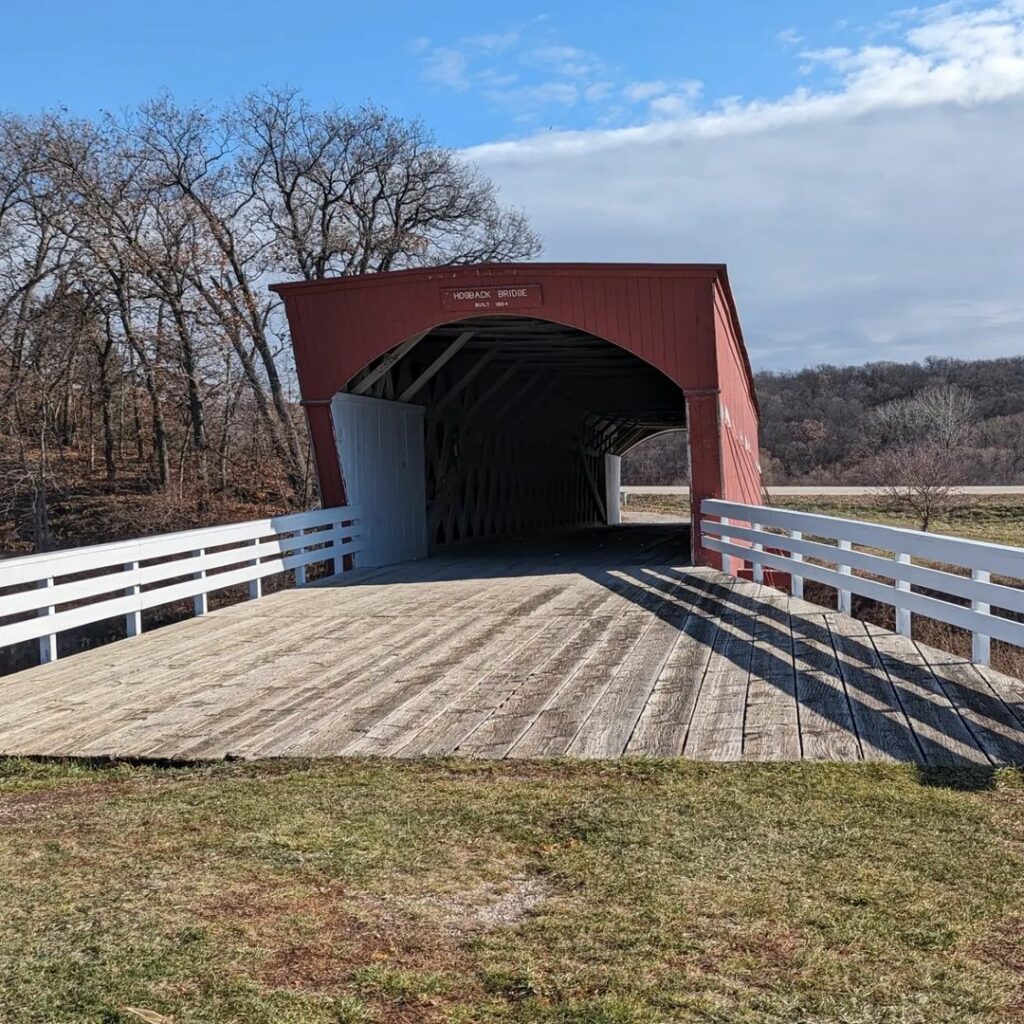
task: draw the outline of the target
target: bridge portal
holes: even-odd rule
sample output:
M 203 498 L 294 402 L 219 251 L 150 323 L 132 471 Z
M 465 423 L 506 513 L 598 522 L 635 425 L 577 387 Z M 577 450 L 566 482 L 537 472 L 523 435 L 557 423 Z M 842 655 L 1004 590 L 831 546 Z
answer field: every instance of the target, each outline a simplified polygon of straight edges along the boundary
M 356 504 L 374 528 L 361 564 L 387 564 L 476 540 L 567 526 L 618 522 L 619 459 L 634 445 L 665 430 L 687 430 L 694 523 L 703 497 L 761 502 L 757 400 L 725 267 L 715 265 L 530 264 L 426 269 L 272 286 L 284 298 L 324 505 Z M 719 555 L 704 548 L 694 526 L 691 557 L 696 564 L 719 566 Z

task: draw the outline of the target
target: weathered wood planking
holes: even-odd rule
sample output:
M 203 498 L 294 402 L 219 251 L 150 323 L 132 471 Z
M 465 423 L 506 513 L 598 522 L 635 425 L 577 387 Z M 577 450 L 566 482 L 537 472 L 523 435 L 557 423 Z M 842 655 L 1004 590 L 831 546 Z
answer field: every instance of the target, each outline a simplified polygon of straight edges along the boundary
M 926 763 L 938 766 L 956 766 L 987 765 L 991 762 L 978 744 L 956 708 L 950 701 L 929 667 L 919 648 L 908 638 L 891 633 L 871 624 L 865 624 L 865 628 L 901 701 Z
M 0 680 L 0 754 L 197 758 L 335 755 L 606 758 L 683 756 L 711 760 L 897 760 L 939 765 L 1024 763 L 1024 684 L 846 616 L 710 570 L 682 567 L 685 538 L 674 525 L 593 529 L 481 546 L 419 562 L 366 570 L 241 604 Z
M 787 596 L 765 587 L 760 596 L 760 607 L 754 620 L 743 746 L 743 759 L 787 761 L 799 760 L 802 754 L 791 623 Z
M 831 636 L 836 656 L 865 758 L 873 760 L 890 760 L 914 763 L 922 760 L 923 755 L 898 696 L 861 621 L 840 614 L 829 614 L 824 617 Z

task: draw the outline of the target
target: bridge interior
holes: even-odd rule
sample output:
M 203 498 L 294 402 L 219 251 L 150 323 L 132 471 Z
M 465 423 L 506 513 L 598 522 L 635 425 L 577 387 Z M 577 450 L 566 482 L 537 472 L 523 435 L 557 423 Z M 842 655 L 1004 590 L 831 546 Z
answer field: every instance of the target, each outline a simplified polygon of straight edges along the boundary
M 680 755 L 701 760 L 896 760 L 931 765 L 1024 764 L 1024 684 L 956 657 L 753 583 L 685 564 L 686 526 L 644 521 L 621 526 L 556 530 L 522 542 L 467 545 L 421 561 L 360 570 L 229 607 L 5 678 L 0 754 L 170 759 L 328 755 L 612 758 Z
M 492 315 L 454 320 L 402 344 L 369 365 L 348 383 L 347 392 L 425 407 L 424 453 L 429 547 L 434 550 L 457 543 L 565 525 L 615 521 L 608 494 L 617 502 L 617 475 L 605 456 L 619 456 L 652 434 L 686 427 L 686 406 L 681 390 L 663 373 L 626 350 L 584 331 L 534 317 Z

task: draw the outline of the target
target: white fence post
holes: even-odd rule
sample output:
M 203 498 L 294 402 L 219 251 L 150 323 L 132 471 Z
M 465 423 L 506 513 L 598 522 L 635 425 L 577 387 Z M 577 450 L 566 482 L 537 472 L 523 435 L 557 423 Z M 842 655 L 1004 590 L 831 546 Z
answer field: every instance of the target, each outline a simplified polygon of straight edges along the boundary
M 990 652 L 991 642 L 989 636 L 973 631 L 972 636 L 972 663 L 987 667 L 990 662 Z M 972 609 L 986 615 L 990 614 L 991 608 L 989 603 L 976 600 L 972 600 L 971 605 Z M 990 573 L 984 570 L 972 569 L 972 580 L 986 583 L 990 582 Z
M 263 595 L 262 578 L 273 573 L 291 574 L 299 585 L 307 581 L 309 564 L 330 563 L 340 574 L 362 544 L 361 513 L 356 507 L 319 509 L 258 520 L 0 560 L 0 647 L 27 642 L 38 646 L 40 664 L 57 660 L 59 635 L 98 622 L 124 622 L 127 637 L 140 635 L 147 609 L 190 601 L 197 616 L 208 613 L 210 594 L 246 586 L 252 599 Z
M 839 611 L 852 615 L 853 595 L 894 608 L 896 632 L 912 639 L 914 616 L 919 615 L 957 627 L 972 635 L 972 660 L 982 667 L 990 662 L 992 640 L 999 640 L 1024 650 L 1024 588 L 1011 582 L 1024 580 L 1024 548 L 926 533 L 903 528 L 716 499 L 705 499 L 701 504 L 706 549 L 720 553 L 724 570 L 732 572 L 736 561 L 755 565 L 754 579 L 758 579 L 757 567 L 790 572 L 792 596 L 803 597 L 808 579 L 836 590 Z
M 294 568 L 294 581 L 296 587 L 303 586 L 306 582 L 306 567 L 304 565 Z M 303 529 L 296 532 L 296 538 L 302 540 L 305 536 L 305 530 Z M 302 545 L 296 551 L 296 553 L 305 553 L 306 546 L 303 540 Z
M 763 584 L 764 578 L 764 567 L 758 555 L 763 551 L 763 546 L 759 541 L 752 544 L 752 579 L 755 584 Z M 757 528 L 759 524 L 752 520 L 748 524 L 752 529 Z
M 142 633 L 142 618 L 141 609 L 136 609 L 126 614 L 126 633 L 128 637 L 133 637 Z M 135 573 L 136 582 L 126 589 L 125 594 L 135 596 L 141 594 L 141 587 L 138 582 L 139 561 L 133 561 L 124 564 L 124 570 Z
M 204 591 L 193 597 L 194 615 L 199 616 L 206 614 L 208 610 L 208 594 Z M 201 558 L 205 556 L 205 549 L 201 548 L 191 552 L 192 556 Z M 206 573 L 205 569 L 201 569 L 193 575 L 197 579 L 202 579 L 206 577 Z
M 249 582 L 249 597 L 253 600 L 260 598 L 262 595 L 262 579 L 258 577 Z M 249 564 L 256 566 L 260 565 L 260 558 L 258 557 Z M 260 538 L 255 538 L 252 542 L 252 546 L 259 546 L 260 542 Z
M 908 637 L 912 636 L 912 623 L 910 609 L 895 607 L 896 632 L 903 636 Z M 912 589 L 909 582 L 901 580 L 896 580 L 896 590 L 903 592 L 908 592 Z M 910 554 L 897 553 L 896 562 L 902 565 L 909 565 L 911 561 Z
M 837 606 L 840 613 L 850 615 L 852 611 L 852 595 L 850 590 L 837 589 L 838 599 Z M 838 543 L 839 550 L 851 551 L 851 541 L 840 539 Z M 851 569 L 849 565 L 838 564 L 837 568 L 840 573 L 844 575 L 851 575 Z
M 57 660 L 58 655 L 57 644 L 57 633 L 52 633 L 40 637 L 38 641 L 39 656 L 41 664 L 49 663 Z M 55 583 L 52 576 L 39 581 L 38 586 L 47 589 L 52 589 Z M 38 616 L 54 615 L 55 610 L 54 605 L 38 609 Z
M 791 596 L 802 599 L 804 595 L 804 581 L 803 576 L 791 573 Z M 790 529 L 789 533 L 791 540 L 796 540 L 798 541 L 802 539 L 802 531 Z M 791 550 L 790 554 L 793 561 L 799 563 L 803 561 L 803 554 Z
M 732 556 L 727 554 L 723 554 L 722 559 L 723 563 L 722 568 L 726 574 L 732 575 Z M 720 524 L 724 527 L 728 527 L 730 523 L 729 517 L 719 517 Z M 725 528 L 722 533 L 723 539 L 729 539 L 729 532 Z

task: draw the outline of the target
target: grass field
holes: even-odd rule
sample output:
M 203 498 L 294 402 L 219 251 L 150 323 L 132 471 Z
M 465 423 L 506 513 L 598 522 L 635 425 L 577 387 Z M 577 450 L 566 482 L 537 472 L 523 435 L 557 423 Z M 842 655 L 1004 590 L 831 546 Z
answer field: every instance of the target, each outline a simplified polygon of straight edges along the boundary
M 996 543 L 1018 546 L 1024 545 L 1024 502 L 1020 497 L 1010 496 L 975 497 L 971 496 L 960 508 L 935 520 L 929 532 L 960 536 Z M 802 497 L 779 497 L 772 500 L 775 505 L 847 518 L 862 519 L 915 529 L 918 524 L 913 516 L 893 508 L 883 499 L 875 497 L 857 498 Z
M 1014 771 L 946 776 L 897 767 L 818 765 L 714 767 L 689 763 L 538 764 L 279 762 L 194 768 L 96 767 L 0 763 L 0 1020 L 6 1022 L 337 1024 L 344 1022 L 536 1022 L 546 1024 L 651 1024 L 664 1021 L 836 1024 L 1000 1023 L 1024 1020 L 1024 781 Z
M 1024 500 L 1015 496 L 970 496 L 960 508 L 945 516 L 938 517 L 931 528 L 933 532 L 1017 546 L 1024 545 Z M 771 505 L 844 518 L 858 519 L 912 528 L 918 525 L 913 516 L 893 507 L 886 499 L 876 496 L 847 496 L 837 497 L 802 495 L 773 497 Z M 632 510 L 644 510 L 689 515 L 688 499 L 674 496 L 650 495 L 630 495 L 626 508 Z

